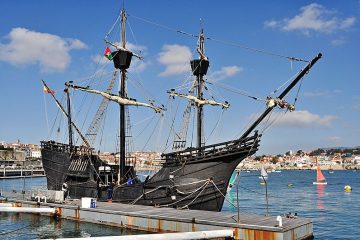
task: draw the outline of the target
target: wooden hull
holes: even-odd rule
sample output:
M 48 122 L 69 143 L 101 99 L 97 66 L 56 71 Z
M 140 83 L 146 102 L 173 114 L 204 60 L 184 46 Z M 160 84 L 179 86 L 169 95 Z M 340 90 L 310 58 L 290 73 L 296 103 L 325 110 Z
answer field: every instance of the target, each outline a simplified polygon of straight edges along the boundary
M 164 207 L 183 208 L 212 211 L 221 211 L 225 198 L 226 193 L 230 178 L 236 167 L 242 160 L 256 152 L 259 146 L 260 136 L 257 135 L 240 141 L 225 142 L 225 144 L 211 145 L 199 150 L 191 150 L 166 154 L 163 157 L 166 161 L 161 169 L 149 179 L 144 182 L 139 182 L 129 185 L 115 186 L 112 192 L 112 201 L 124 203 Z M 44 156 L 43 161 L 49 189 L 59 190 L 60 181 L 66 181 L 69 188 L 69 195 L 71 198 L 92 197 L 96 197 L 100 200 L 107 200 L 109 190 L 106 186 L 100 187 L 96 181 L 96 175 L 91 167 L 85 167 L 78 155 L 72 155 L 71 160 L 69 154 L 48 149 L 43 149 Z M 96 158 L 89 158 L 93 163 L 94 167 L 99 165 L 94 162 Z M 54 172 L 59 180 L 54 182 Z M 79 170 L 77 173 L 75 169 Z

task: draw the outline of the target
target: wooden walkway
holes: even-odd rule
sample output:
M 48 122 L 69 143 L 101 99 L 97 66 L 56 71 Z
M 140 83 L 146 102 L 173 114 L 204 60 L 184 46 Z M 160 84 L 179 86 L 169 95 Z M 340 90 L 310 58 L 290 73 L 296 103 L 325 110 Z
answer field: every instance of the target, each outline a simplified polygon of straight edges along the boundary
M 9 201 L 20 203 L 25 207 L 33 206 L 50 207 L 54 207 L 59 209 L 62 218 L 64 218 L 87 222 L 110 225 L 153 232 L 183 232 L 233 229 L 234 233 L 235 239 L 258 240 L 286 240 L 313 239 L 313 226 L 311 220 L 303 218 L 282 218 L 283 227 L 278 227 L 278 222 L 275 216 L 264 216 L 249 214 L 240 214 L 240 222 L 237 224 L 237 213 L 225 212 L 214 212 L 194 210 L 179 210 L 168 208 L 159 208 L 148 206 L 120 204 L 120 203 L 97 202 L 96 208 L 81 208 L 80 200 L 68 201 L 64 204 L 44 203 L 37 204 L 34 202 L 21 200 L 18 198 Z

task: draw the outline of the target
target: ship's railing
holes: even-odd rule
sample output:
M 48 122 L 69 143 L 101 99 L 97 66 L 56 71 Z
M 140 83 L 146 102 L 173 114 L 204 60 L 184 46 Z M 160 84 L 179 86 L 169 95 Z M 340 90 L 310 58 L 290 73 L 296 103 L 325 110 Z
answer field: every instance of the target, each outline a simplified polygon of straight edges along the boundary
M 53 141 L 41 141 L 41 149 L 49 150 L 54 151 L 61 152 L 65 152 L 70 153 L 70 145 Z M 92 148 L 89 148 L 85 146 L 72 146 L 71 150 L 73 153 L 86 154 L 91 154 L 93 150 Z
M 238 139 L 234 140 L 206 146 L 198 148 L 188 148 L 181 151 L 164 154 L 162 154 L 162 158 L 165 160 L 165 164 L 172 164 L 176 162 L 182 162 L 188 160 L 186 159 L 198 160 L 206 158 L 209 158 L 218 154 L 231 154 L 241 152 L 249 152 L 249 156 L 256 152 L 259 145 L 261 135 L 256 132 L 254 135 L 243 139 Z

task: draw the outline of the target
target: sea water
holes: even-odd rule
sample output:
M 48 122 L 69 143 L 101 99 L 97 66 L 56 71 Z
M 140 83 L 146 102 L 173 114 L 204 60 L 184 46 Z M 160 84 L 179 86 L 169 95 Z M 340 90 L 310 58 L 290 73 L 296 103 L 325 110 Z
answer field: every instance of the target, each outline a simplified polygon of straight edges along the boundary
M 269 173 L 267 181 L 268 193 L 268 210 L 270 215 L 274 216 L 297 213 L 299 217 L 310 218 L 313 222 L 315 239 L 358 239 L 360 235 L 360 171 L 335 171 L 331 174 L 327 171 L 323 171 L 327 181 L 328 185 L 312 185 L 316 178 L 316 171 L 294 171 L 288 171 Z M 145 232 L 131 231 L 114 227 L 63 220 L 56 222 L 48 217 L 36 216 L 29 214 L 8 214 L 0 213 L 0 239 L 25 239 L 102 236 L 137 234 Z M 231 212 L 236 216 L 237 192 L 237 182 L 238 184 L 240 214 L 252 213 L 263 215 L 267 213 L 265 186 L 260 184 L 259 171 L 246 172 L 242 171 L 234 186 L 228 194 L 222 211 Z M 46 178 L 0 180 L 0 187 L 5 193 L 13 190 L 20 191 L 24 190 L 29 191 L 35 187 L 46 187 Z M 344 191 L 344 185 L 350 185 L 353 190 L 349 192 Z
M 288 170 L 280 173 L 269 173 L 267 181 L 268 193 L 268 204 L 269 214 L 273 216 L 289 214 L 290 211 L 293 216 L 296 212 L 299 217 L 310 218 L 313 222 L 313 228 L 315 239 L 360 239 L 360 171 L 334 171 L 334 174 L 327 171 L 322 171 L 327 181 L 328 185 L 312 185 L 316 178 L 316 171 L 304 170 L 292 171 Z M 264 185 L 260 185 L 259 171 L 247 172 L 241 171 L 239 181 L 239 206 L 241 214 L 252 213 L 263 215 L 267 214 L 266 197 L 266 189 Z M 236 193 L 236 186 L 234 186 L 228 194 L 222 211 L 226 211 L 237 212 L 236 204 L 237 200 Z M 353 191 L 344 191 L 344 185 L 350 185 Z
M 141 234 L 146 234 L 146 232 L 131 230 L 122 228 L 90 223 L 86 223 L 62 219 L 59 221 L 55 221 L 50 217 L 31 214 L 13 213 L 0 213 L 0 239 L 18 240 L 33 239 L 44 239 L 84 237 L 115 236 Z M 12 191 L 21 192 L 24 190 L 30 192 L 35 189 L 41 188 L 46 189 L 46 177 L 37 177 L 35 178 L 3 179 L 0 180 L 0 189 L 3 193 Z

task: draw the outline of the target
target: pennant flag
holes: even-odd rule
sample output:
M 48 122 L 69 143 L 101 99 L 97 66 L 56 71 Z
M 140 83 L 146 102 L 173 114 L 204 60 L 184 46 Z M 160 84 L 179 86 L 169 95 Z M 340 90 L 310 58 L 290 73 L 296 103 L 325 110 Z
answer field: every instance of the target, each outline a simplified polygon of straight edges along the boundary
M 43 92 L 46 93 L 55 94 L 55 91 L 50 89 L 45 86 L 43 86 Z
M 112 56 L 111 51 L 109 47 L 107 47 L 104 52 L 104 56 L 110 60 L 112 60 Z

